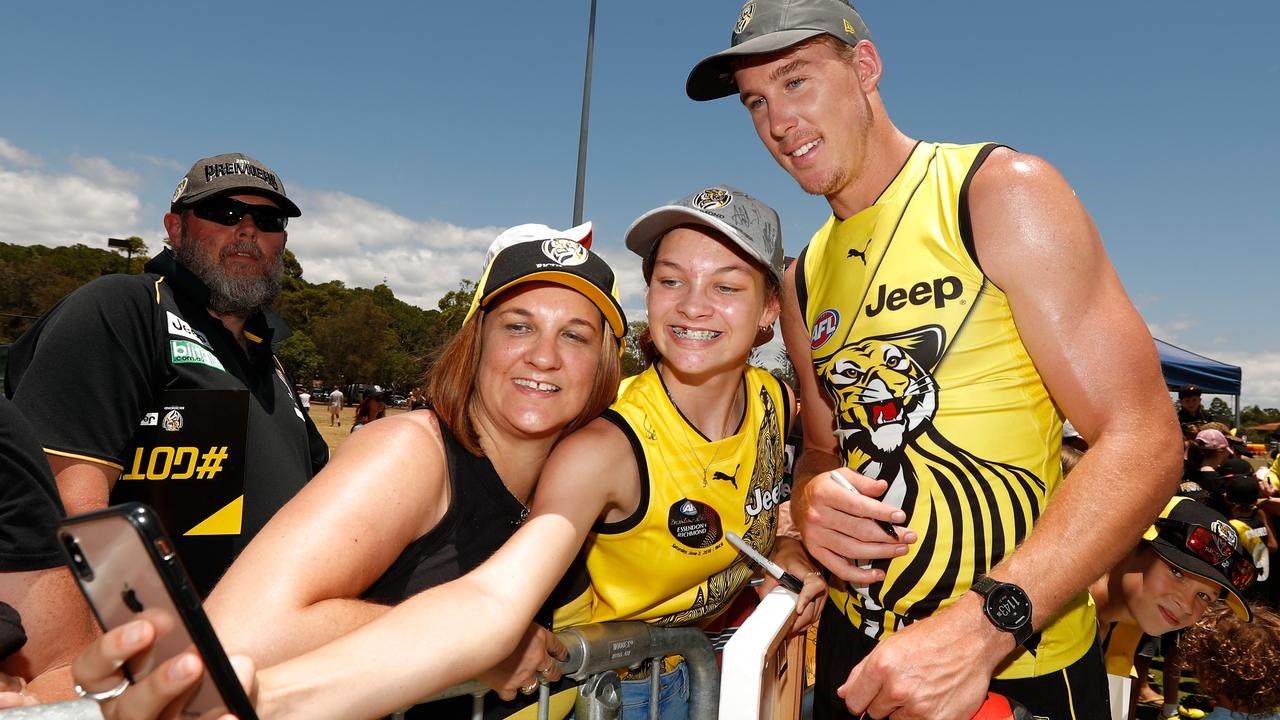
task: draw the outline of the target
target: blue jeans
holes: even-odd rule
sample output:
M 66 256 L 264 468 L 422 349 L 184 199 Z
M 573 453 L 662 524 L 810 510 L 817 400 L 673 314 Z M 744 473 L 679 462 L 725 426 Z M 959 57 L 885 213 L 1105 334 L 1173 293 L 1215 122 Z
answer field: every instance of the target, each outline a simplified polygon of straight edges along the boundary
M 661 675 L 659 679 L 659 719 L 664 720 L 688 720 L 689 684 L 687 663 L 681 662 L 676 668 Z M 621 683 L 622 707 L 622 720 L 647 720 L 649 716 L 650 678 L 636 680 L 626 680 Z

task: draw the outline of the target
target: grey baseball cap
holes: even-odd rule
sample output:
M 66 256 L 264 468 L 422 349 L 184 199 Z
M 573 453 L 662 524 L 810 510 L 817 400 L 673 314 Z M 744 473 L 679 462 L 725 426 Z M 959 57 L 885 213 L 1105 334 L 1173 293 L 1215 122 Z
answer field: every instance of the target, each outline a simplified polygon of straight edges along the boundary
M 284 184 L 276 173 L 254 158 L 241 153 L 228 153 L 198 160 L 178 183 L 171 200 L 171 211 L 176 212 L 199 202 L 216 196 L 230 194 L 251 194 L 270 198 L 290 217 L 301 216 L 301 211 L 286 195 Z
M 821 34 L 828 34 L 852 46 L 871 37 L 866 26 L 856 9 L 846 0 L 750 0 L 743 5 L 730 37 L 730 47 L 703 60 L 694 67 L 686 81 L 686 93 L 695 101 L 711 100 L 735 94 L 739 91 L 733 77 L 733 58 L 779 51 Z
M 710 228 L 726 236 L 767 270 L 781 285 L 783 269 L 783 251 L 779 216 L 772 208 L 742 191 L 727 185 L 720 185 L 705 188 L 685 197 L 646 212 L 633 222 L 624 235 L 625 246 L 645 259 L 652 254 L 661 238 L 672 229 L 681 225 L 697 225 Z

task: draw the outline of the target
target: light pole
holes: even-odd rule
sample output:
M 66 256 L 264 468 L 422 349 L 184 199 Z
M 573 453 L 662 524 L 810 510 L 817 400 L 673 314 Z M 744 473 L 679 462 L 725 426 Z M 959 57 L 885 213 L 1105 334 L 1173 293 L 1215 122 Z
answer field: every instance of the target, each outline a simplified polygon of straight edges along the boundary
M 586 155 L 588 131 L 592 66 L 596 12 L 596 0 L 590 0 L 589 28 L 587 46 L 578 156 L 573 217 L 572 225 L 576 226 L 582 223 Z
M 132 249 L 133 245 L 128 239 L 108 238 L 108 245 L 113 248 L 124 249 L 127 251 L 127 257 L 124 272 L 127 275 L 131 263 Z

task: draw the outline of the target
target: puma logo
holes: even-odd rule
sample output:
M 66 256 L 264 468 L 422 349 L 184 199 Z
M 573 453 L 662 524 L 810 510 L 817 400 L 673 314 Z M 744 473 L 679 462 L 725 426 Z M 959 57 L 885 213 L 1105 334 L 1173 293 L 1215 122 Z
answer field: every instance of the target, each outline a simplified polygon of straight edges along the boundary
M 849 249 L 847 255 L 847 259 L 856 257 L 860 259 L 865 265 L 866 259 L 865 251 L 858 251 L 853 249 Z
M 731 482 L 733 488 L 737 490 L 736 476 L 740 468 L 740 464 L 735 466 L 734 472 L 732 475 L 719 471 L 714 471 L 712 478 L 714 480 L 719 480 Z

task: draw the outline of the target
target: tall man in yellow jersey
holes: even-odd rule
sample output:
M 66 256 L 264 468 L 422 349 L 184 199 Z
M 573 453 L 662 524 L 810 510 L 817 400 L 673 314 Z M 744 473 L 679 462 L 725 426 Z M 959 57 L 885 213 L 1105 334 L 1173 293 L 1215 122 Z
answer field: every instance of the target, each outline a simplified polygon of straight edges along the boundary
M 994 144 L 964 146 L 917 142 L 894 127 L 879 93 L 882 62 L 859 13 L 844 0 L 757 0 L 744 4 L 731 31 L 731 47 L 698 63 L 686 86 L 695 101 L 737 95 L 770 155 L 808 192 L 826 196 L 833 214 L 788 271 L 782 328 L 800 387 L 806 446 L 796 469 L 792 511 L 811 554 L 831 571 L 830 598 L 820 627 L 815 718 L 968 719 L 990 689 L 1019 700 L 1041 718 L 1106 718 L 1106 689 L 1086 587 L 1134 545 L 1176 486 L 1181 445 L 1151 338 L 1104 254 L 1096 228 L 1064 179 L 1046 161 Z M 1090 451 L 1065 482 L 1057 460 L 1064 414 L 1090 443 Z M 1141 477 L 1122 471 L 1124 467 L 1146 467 Z

